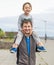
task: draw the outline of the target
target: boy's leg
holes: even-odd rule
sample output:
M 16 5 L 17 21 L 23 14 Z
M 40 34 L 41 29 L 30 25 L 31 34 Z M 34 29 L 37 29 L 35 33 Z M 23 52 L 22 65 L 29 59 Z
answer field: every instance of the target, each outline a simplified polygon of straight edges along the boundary
M 16 36 L 13 43 L 14 43 L 11 48 L 10 51 L 11 53 L 15 53 L 17 50 L 18 45 L 16 44 L 15 43 L 17 36 Z
M 23 34 L 20 30 L 17 35 L 17 37 L 15 41 L 16 42 L 14 43 L 19 45 L 22 39 L 23 35 Z
M 34 30 L 32 33 L 32 35 L 37 44 L 37 42 L 40 42 L 40 39 L 38 35 Z
M 13 53 L 17 51 L 17 48 L 21 41 L 23 36 L 22 32 L 19 32 L 16 37 L 14 41 L 14 43 L 10 51 Z
M 33 31 L 33 34 L 32 34 L 35 41 L 36 41 L 37 47 L 36 49 L 39 51 L 46 51 L 46 50 L 42 42 L 41 42 L 39 37 L 36 32 Z

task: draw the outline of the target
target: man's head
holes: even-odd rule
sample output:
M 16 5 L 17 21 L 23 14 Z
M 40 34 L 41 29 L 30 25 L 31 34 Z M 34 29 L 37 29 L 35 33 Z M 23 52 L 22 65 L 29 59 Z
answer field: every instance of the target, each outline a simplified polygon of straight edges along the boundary
M 33 25 L 32 27 L 32 21 L 28 19 L 24 19 L 26 20 L 23 20 L 21 26 L 23 33 L 24 34 L 28 36 L 32 34 L 32 29 Z

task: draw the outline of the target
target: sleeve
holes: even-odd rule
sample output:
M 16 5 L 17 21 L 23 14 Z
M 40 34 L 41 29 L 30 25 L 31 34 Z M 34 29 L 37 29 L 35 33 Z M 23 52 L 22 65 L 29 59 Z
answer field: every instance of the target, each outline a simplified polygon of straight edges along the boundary
M 31 17 L 32 24 L 33 26 L 33 31 L 34 29 L 34 20 L 32 16 Z
M 19 16 L 18 21 L 18 31 L 21 30 L 21 16 Z

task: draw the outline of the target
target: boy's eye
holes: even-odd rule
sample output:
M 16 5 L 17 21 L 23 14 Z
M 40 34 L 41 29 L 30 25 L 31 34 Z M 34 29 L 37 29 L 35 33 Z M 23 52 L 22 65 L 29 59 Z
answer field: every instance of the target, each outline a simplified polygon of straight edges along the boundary
M 26 9 L 31 9 L 28 7 L 26 7 Z

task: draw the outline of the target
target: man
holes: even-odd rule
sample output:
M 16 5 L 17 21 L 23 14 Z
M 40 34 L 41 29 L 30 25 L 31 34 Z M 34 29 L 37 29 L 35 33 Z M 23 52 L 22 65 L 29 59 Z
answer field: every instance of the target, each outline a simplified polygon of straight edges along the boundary
M 21 25 L 22 32 L 23 34 L 23 38 L 20 44 L 19 46 L 18 44 L 17 53 L 17 61 L 18 63 L 16 64 L 21 65 L 35 65 L 35 61 L 36 55 L 35 57 L 36 48 L 36 44 L 40 44 L 43 43 L 39 41 L 39 43 L 37 40 L 35 41 L 32 34 L 33 33 L 32 28 L 33 30 L 33 26 L 31 20 L 27 19 L 23 20 L 23 21 Z
M 35 65 L 35 55 L 36 47 L 36 43 L 33 38 L 32 33 L 32 22 L 29 20 L 24 20 L 21 25 L 23 36 L 23 38 L 20 44 L 17 49 L 19 49 L 17 52 L 17 59 L 18 65 Z M 20 53 L 18 53 L 18 52 L 19 52 Z M 19 54 L 19 57 L 18 55 Z

